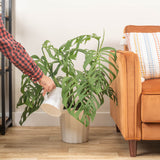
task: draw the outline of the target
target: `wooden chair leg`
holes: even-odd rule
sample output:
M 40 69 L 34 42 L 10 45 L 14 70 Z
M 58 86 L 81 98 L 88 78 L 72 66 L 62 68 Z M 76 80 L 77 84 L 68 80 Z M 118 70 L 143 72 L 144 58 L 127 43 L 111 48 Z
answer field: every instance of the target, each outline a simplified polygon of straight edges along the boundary
M 116 132 L 120 132 L 120 131 L 117 125 L 116 126 Z
M 136 157 L 137 153 L 137 144 L 136 140 L 129 140 L 129 146 L 130 156 L 132 157 Z

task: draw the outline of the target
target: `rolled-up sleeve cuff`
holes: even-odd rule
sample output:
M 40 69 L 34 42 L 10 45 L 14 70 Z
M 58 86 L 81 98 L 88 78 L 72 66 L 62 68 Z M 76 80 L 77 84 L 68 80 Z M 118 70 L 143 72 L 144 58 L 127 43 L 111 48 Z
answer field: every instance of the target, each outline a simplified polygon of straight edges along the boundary
M 38 83 L 36 82 L 38 81 L 42 78 L 43 74 L 43 73 L 38 67 L 38 70 L 33 74 L 35 75 L 30 76 L 30 78 L 34 83 Z

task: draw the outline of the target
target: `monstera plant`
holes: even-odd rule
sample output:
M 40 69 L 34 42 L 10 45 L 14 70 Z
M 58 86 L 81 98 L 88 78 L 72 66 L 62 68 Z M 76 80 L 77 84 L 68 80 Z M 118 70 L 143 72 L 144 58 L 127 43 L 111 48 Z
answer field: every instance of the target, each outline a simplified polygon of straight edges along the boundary
M 47 39 L 42 46 L 42 51 L 43 55 L 39 58 L 37 55 L 33 55 L 32 57 L 44 74 L 52 78 L 57 86 L 62 88 L 62 96 L 64 107 L 70 114 L 82 123 L 87 126 L 89 125 L 89 121 L 88 116 L 93 121 L 96 114 L 97 109 L 104 103 L 104 95 L 106 95 L 110 98 L 116 102 L 117 100 L 116 95 L 114 91 L 110 85 L 115 78 L 118 72 L 116 61 L 116 49 L 109 47 L 104 47 L 103 45 L 104 37 L 96 36 L 98 35 L 94 34 L 90 35 L 81 35 L 68 41 L 57 49 Z M 20 125 L 22 125 L 29 115 L 35 111 L 38 110 L 44 99 L 41 92 L 42 88 L 38 83 L 34 83 L 30 80 L 28 76 L 23 74 L 21 84 L 21 91 L 22 95 L 19 99 L 17 106 L 25 105 L 25 108 L 20 120 Z M 76 63 L 78 55 L 82 55 L 85 57 L 82 68 L 81 70 L 77 69 L 74 64 Z M 93 40 L 97 40 L 97 45 L 95 50 L 86 48 L 87 42 Z M 63 72 L 63 76 L 59 76 L 59 72 Z M 108 65 L 112 66 L 113 70 L 109 69 Z M 109 62 L 109 56 L 113 60 Z M 81 114 L 83 116 L 78 116 Z

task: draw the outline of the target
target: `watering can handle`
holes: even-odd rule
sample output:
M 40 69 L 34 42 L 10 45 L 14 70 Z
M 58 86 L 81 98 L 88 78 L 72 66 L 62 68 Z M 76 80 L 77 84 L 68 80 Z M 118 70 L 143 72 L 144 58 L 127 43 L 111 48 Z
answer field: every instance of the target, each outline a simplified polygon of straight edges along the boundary
M 44 96 L 44 100 L 47 100 L 48 98 L 47 92 Z
M 62 89 L 58 87 L 57 87 L 53 90 L 47 95 L 47 92 L 44 96 L 44 100 L 47 100 L 52 97 L 58 94 L 60 97 L 61 95 Z

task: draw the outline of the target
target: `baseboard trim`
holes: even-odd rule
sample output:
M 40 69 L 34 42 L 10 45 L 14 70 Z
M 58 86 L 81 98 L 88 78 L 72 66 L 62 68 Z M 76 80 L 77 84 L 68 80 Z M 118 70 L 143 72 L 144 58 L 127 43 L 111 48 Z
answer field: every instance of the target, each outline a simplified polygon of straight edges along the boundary
M 34 113 L 29 117 L 28 118 L 26 121 L 27 122 L 24 122 L 23 126 L 58 126 L 60 125 L 60 121 L 59 118 L 50 116 L 47 114 L 43 112 L 36 112 Z M 91 126 L 114 126 L 114 123 L 111 117 L 109 112 L 97 112 L 96 116 L 93 122 L 91 122 Z M 15 126 L 19 126 L 19 121 L 22 114 L 22 112 L 13 112 L 13 125 Z

